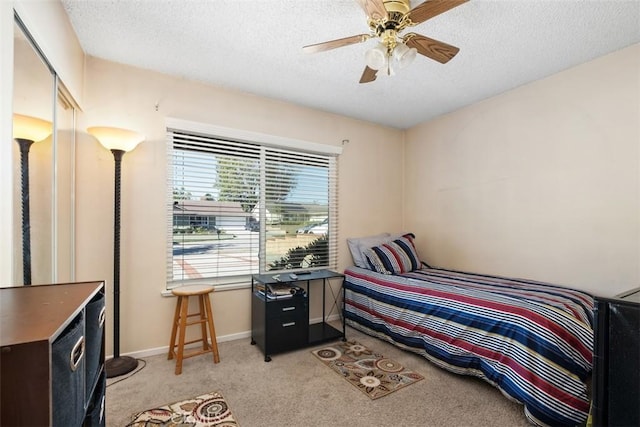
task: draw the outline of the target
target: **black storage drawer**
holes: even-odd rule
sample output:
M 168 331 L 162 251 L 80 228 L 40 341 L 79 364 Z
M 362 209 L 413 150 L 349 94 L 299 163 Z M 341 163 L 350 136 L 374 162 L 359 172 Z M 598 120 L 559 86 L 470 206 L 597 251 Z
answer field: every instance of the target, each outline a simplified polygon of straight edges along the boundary
M 267 319 L 278 317 L 284 315 L 298 315 L 307 316 L 306 305 L 307 307 L 307 299 L 304 297 L 292 297 L 287 299 L 267 301 Z
M 100 377 L 91 401 L 88 406 L 86 416 L 84 423 L 84 427 L 104 427 L 106 424 L 105 410 L 106 400 L 106 377 L 102 374 Z
M 274 317 L 267 320 L 267 331 L 268 337 L 267 350 L 267 354 L 280 352 L 298 348 L 305 346 L 308 341 L 308 318 L 306 312 L 298 311 L 298 313 Z
M 304 296 L 296 296 L 279 299 L 267 299 L 258 292 L 254 292 L 252 298 L 252 344 L 256 344 L 265 354 L 265 361 L 270 361 L 270 355 L 303 347 L 308 345 L 309 322 L 308 317 L 308 298 Z
M 68 427 L 81 425 L 84 419 L 85 387 L 85 356 L 84 313 L 80 312 L 60 336 L 51 344 L 52 372 L 52 400 L 54 409 L 52 426 Z
M 87 406 L 91 400 L 91 393 L 96 384 L 101 368 L 104 357 L 103 340 L 103 335 L 105 319 L 105 297 L 104 293 L 98 293 L 86 307 L 86 403 Z
M 292 297 L 281 300 L 271 300 L 266 303 L 266 330 L 268 341 L 266 344 L 266 353 L 271 354 L 299 348 L 306 345 L 308 341 L 308 299 L 305 297 Z

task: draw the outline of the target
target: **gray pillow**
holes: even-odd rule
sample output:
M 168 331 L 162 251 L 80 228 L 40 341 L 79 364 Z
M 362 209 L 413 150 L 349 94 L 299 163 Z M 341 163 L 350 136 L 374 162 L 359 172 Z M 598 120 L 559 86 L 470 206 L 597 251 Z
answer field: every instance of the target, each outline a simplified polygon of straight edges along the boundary
M 377 235 L 369 236 L 358 238 L 347 238 L 347 243 L 355 265 L 359 267 L 368 269 L 370 268 L 363 253 L 366 250 L 372 247 L 389 241 L 391 237 L 390 233 L 382 233 Z

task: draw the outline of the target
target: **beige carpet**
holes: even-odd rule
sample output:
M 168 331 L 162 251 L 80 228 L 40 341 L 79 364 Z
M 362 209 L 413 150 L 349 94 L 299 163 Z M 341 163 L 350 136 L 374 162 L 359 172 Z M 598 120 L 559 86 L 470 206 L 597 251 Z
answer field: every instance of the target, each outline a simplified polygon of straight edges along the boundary
M 283 426 L 347 426 L 352 427 L 393 426 L 528 426 L 522 406 L 507 399 L 496 389 L 478 379 L 454 375 L 436 367 L 418 355 L 401 350 L 387 343 L 347 327 L 347 339 L 357 341 L 422 374 L 425 378 L 407 388 L 377 400 L 370 400 L 317 360 L 310 352 L 311 348 L 274 355 L 271 362 L 264 362 L 264 356 L 256 346 L 252 346 L 249 339 L 219 343 L 220 363 L 214 364 L 209 354 L 184 360 L 182 375 L 174 376 L 175 362 L 166 360 L 166 354 L 145 358 L 146 366 L 133 376 L 110 379 L 107 391 L 107 425 L 123 427 L 130 422 L 132 414 L 151 408 L 217 390 L 224 396 L 238 424 L 243 427 Z

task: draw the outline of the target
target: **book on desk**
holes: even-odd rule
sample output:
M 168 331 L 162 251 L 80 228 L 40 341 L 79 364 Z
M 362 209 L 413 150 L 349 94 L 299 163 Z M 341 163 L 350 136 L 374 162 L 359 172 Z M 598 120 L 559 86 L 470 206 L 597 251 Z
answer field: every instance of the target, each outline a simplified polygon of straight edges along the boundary
M 260 283 L 257 286 L 257 291 L 262 295 L 269 299 L 279 299 L 290 298 L 294 296 L 304 296 L 306 292 L 300 287 L 286 283 L 270 283 L 265 285 Z

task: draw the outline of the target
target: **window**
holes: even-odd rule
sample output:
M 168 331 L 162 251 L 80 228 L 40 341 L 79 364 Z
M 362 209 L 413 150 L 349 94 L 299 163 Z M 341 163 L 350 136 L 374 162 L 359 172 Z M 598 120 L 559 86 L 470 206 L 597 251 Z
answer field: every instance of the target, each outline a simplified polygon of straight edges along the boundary
M 304 148 L 305 144 L 317 148 L 318 144 L 302 143 L 303 148 L 292 148 L 290 144 L 274 142 L 264 143 L 259 141 L 261 135 L 254 135 L 251 141 L 209 135 L 199 132 L 170 129 L 168 133 L 169 156 L 168 233 L 167 281 L 168 285 L 204 279 L 211 283 L 226 284 L 247 283 L 250 274 L 291 270 L 309 270 L 317 268 L 334 268 L 337 264 L 337 161 L 335 153 L 324 153 Z

